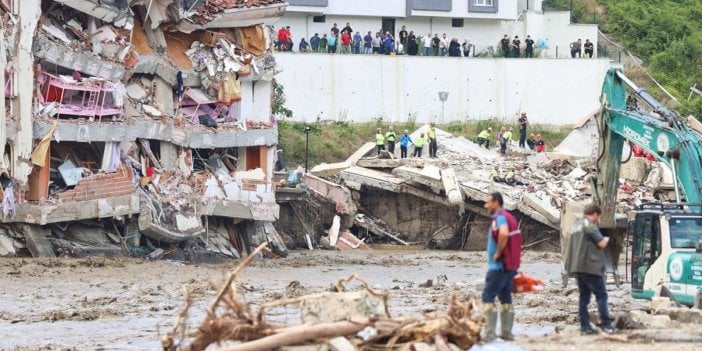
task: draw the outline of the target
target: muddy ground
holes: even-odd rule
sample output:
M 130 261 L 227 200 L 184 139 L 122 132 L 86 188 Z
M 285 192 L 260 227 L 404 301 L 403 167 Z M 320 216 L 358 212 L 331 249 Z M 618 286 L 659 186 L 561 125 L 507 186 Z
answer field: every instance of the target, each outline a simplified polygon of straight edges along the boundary
M 160 348 L 159 337 L 169 329 L 176 313 L 182 305 L 184 288 L 189 289 L 196 302 L 190 317 L 192 324 L 200 323 L 205 305 L 215 296 L 210 285 L 220 283 L 237 262 L 221 265 L 191 264 L 178 262 L 96 258 L 80 259 L 0 259 L 0 350 L 156 350 Z M 323 291 L 338 279 L 357 272 L 374 286 L 391 291 L 390 303 L 392 315 L 415 315 L 444 309 L 452 291 L 463 297 L 479 297 L 484 271 L 484 253 L 470 252 L 406 251 L 383 251 L 357 252 L 295 251 L 286 259 L 257 261 L 244 271 L 239 283 L 248 301 L 255 303 Z M 621 332 L 615 340 L 599 336 L 581 337 L 577 331 L 577 292 L 573 283 L 565 290 L 560 288 L 559 254 L 526 252 L 523 270 L 547 281 L 548 290 L 538 294 L 517 295 L 515 302 L 517 309 L 517 344 L 527 350 L 659 350 L 663 347 L 673 347 L 677 350 L 699 350 L 700 345 L 682 341 L 689 335 L 702 337 L 702 328 L 680 327 L 673 330 L 643 330 Z M 614 313 L 648 306 L 646 302 L 631 299 L 625 287 L 619 288 L 610 285 L 610 306 Z M 279 310 L 271 317 L 277 322 L 298 323 L 298 317 L 291 310 Z M 431 279 L 431 288 L 426 284 Z

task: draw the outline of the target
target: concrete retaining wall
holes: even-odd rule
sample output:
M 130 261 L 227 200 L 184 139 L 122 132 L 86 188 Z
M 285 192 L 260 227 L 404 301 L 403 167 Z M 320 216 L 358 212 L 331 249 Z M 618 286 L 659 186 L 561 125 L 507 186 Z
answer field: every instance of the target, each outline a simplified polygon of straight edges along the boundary
M 611 65 L 607 59 L 492 59 L 433 57 L 308 54 L 284 54 L 276 54 L 276 59 L 283 71 L 276 78 L 285 88 L 287 99 L 286 105 L 294 112 L 294 119 L 304 121 L 344 119 L 348 121 L 362 122 L 380 118 L 394 122 L 415 118 L 417 122 L 442 122 L 484 119 L 494 117 L 516 121 L 519 111 L 527 111 L 531 122 L 559 125 L 573 124 L 599 107 L 599 98 L 604 75 Z M 449 92 L 442 120 L 442 104 L 438 96 L 439 91 Z

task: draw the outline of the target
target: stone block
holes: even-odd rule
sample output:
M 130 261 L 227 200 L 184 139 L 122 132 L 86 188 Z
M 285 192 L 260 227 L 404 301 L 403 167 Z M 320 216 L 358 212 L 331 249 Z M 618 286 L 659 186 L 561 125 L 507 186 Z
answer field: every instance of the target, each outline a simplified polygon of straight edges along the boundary
M 53 245 L 49 239 L 51 232 L 48 228 L 36 225 L 22 225 L 22 231 L 25 237 L 27 248 L 33 257 L 56 257 L 54 250 Z
M 671 318 L 667 315 L 651 315 L 644 311 L 638 310 L 630 311 L 626 325 L 627 328 L 636 329 L 667 329 L 672 326 L 672 322 Z
M 12 257 L 16 256 L 16 251 L 14 245 L 14 240 L 4 235 L 0 234 L 0 257 Z
M 321 294 L 313 298 L 305 300 L 300 304 L 300 309 L 303 322 L 311 324 L 328 323 L 349 320 L 360 320 L 375 315 L 385 315 L 384 304 L 382 298 L 372 295 L 366 291 L 358 291 L 354 292 L 330 292 Z
M 640 157 L 633 157 L 627 162 L 621 164 L 620 177 L 626 180 L 638 183 L 642 183 L 646 179 L 647 173 L 647 159 Z
M 335 337 L 337 338 L 333 338 L 328 342 L 330 347 L 332 351 L 355 351 L 359 349 L 353 344 L 345 337 Z
M 672 320 L 682 323 L 698 324 L 702 325 L 702 310 L 692 308 L 682 307 L 663 307 L 658 309 L 656 313 L 668 317 Z

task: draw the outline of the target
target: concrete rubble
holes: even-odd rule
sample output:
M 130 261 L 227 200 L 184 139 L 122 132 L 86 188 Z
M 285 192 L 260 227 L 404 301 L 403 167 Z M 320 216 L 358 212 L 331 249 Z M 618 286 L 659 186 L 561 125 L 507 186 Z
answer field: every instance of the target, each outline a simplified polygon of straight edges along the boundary
M 274 257 L 287 255 L 287 249 L 272 224 L 280 216 L 273 179 L 276 155 L 277 125 L 271 110 L 272 80 L 277 71 L 271 50 L 271 26 L 288 6 L 285 1 L 172 1 L 47 0 L 11 3 L 0 7 L 4 21 L 0 41 L 0 64 L 6 72 L 6 83 L 0 87 L 6 117 L 0 130 L 5 152 L 1 168 L 3 231 L 0 237 L 0 256 L 30 255 L 35 256 L 135 255 L 156 257 L 220 259 L 243 256 L 264 241 L 271 245 L 264 255 Z
M 562 213 L 567 203 L 581 203 L 590 201 L 590 178 L 595 172 L 595 164 L 597 133 L 593 116 L 587 116 L 556 149 L 555 153 L 535 153 L 510 144 L 508 156 L 500 156 L 496 150 L 488 150 L 465 138 L 437 129 L 439 150 L 437 159 L 423 158 L 380 158 L 375 155 L 372 143 L 365 145 L 355 153 L 354 158 L 339 163 L 317 165 L 310 171 L 317 176 L 325 178 L 345 189 L 342 231 L 346 230 L 367 243 L 384 242 L 404 245 L 419 244 L 434 248 L 452 248 L 479 249 L 483 247 L 489 216 L 483 208 L 483 202 L 489 193 L 499 190 L 504 196 L 505 208 L 516 213 L 521 221 L 527 247 L 544 243 L 560 247 L 559 233 L 562 229 Z M 644 199 L 652 199 L 655 191 L 660 193 L 661 172 L 655 173 L 649 171 L 661 166 L 642 157 L 633 157 L 622 169 L 619 212 L 624 213 Z M 493 171 L 502 179 L 509 171 L 516 174 L 515 183 L 499 182 L 492 178 Z M 327 226 L 314 233 L 316 239 L 324 235 L 331 224 L 332 213 L 322 219 Z M 308 185 L 310 190 L 319 194 L 325 191 L 316 182 Z M 411 133 L 411 138 L 427 132 L 428 124 Z M 329 209 L 343 199 L 323 199 Z M 656 186 L 652 187 L 644 183 L 649 175 L 657 179 Z M 300 237 L 287 240 L 303 246 Z M 581 147 L 587 138 L 590 148 Z M 350 197 L 355 206 L 347 205 Z

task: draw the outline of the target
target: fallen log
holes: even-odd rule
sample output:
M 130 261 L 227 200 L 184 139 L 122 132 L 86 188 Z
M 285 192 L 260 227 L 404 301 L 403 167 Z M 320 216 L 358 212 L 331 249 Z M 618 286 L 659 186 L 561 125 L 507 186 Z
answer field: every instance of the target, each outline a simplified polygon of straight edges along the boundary
M 258 351 L 271 350 L 286 346 L 299 345 L 307 341 L 319 338 L 329 338 L 354 334 L 360 331 L 370 325 L 372 321 L 370 319 L 363 321 L 346 321 L 313 325 L 302 325 L 290 328 L 284 332 L 241 344 L 221 349 L 220 351 Z

